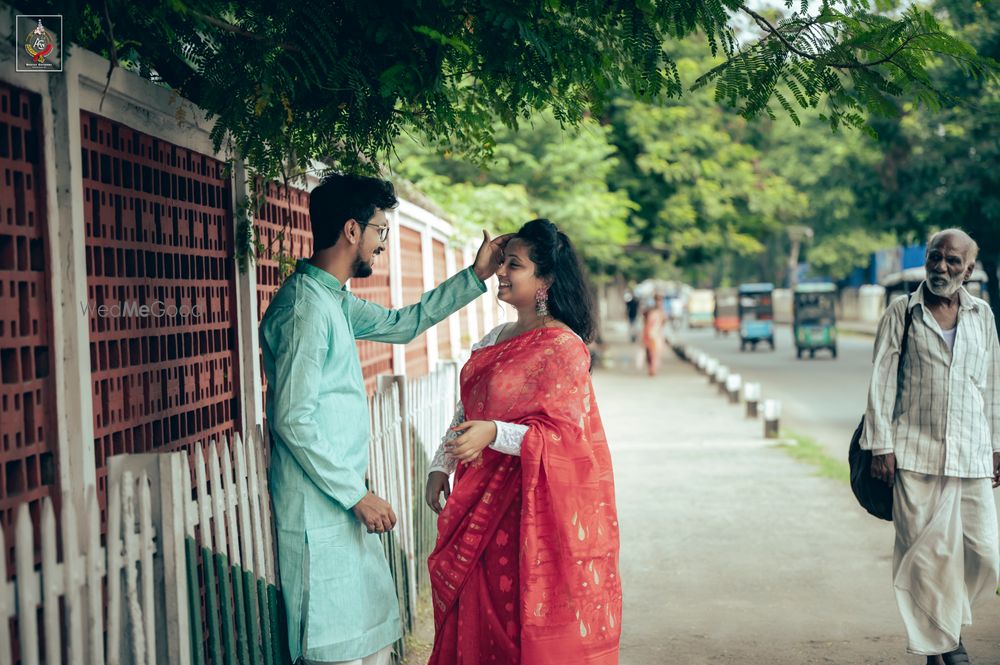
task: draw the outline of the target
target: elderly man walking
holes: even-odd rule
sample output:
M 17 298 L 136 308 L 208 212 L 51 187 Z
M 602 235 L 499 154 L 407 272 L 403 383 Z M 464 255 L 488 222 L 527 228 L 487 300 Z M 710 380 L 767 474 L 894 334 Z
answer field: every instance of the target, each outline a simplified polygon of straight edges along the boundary
M 861 447 L 873 450 L 872 474 L 893 486 L 895 538 L 893 585 L 907 634 L 909 652 L 926 656 L 928 664 L 970 663 L 961 638 L 962 627 L 972 623 L 971 608 L 977 597 L 996 591 L 1000 566 L 997 515 L 991 488 L 1000 485 L 1000 351 L 995 321 L 988 304 L 970 295 L 963 286 L 974 269 L 978 248 L 973 239 L 959 229 L 948 229 L 933 236 L 926 252 L 926 279 L 914 293 L 890 304 L 879 325 L 874 349 L 874 366 L 866 415 L 866 434 Z M 902 380 L 897 398 L 897 363 L 903 362 Z M 908 328 L 905 358 L 899 358 L 903 334 Z

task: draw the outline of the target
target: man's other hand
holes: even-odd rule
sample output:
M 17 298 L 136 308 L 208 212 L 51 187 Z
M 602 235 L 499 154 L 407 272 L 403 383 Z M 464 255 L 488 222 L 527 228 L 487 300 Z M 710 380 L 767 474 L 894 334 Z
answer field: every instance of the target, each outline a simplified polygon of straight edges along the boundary
M 389 503 L 373 493 L 369 491 L 352 509 L 355 515 L 367 529 L 369 533 L 383 533 L 392 530 L 396 522 L 396 517 Z
M 488 232 L 484 228 L 483 232 L 484 240 L 478 251 L 473 265 L 473 269 L 478 278 L 484 282 L 495 274 L 503 259 L 503 250 L 513 234 L 505 234 L 491 240 Z
M 883 481 L 891 487 L 894 483 L 896 468 L 896 461 L 894 453 L 889 453 L 884 455 L 877 455 L 873 457 L 871 471 L 872 476 Z

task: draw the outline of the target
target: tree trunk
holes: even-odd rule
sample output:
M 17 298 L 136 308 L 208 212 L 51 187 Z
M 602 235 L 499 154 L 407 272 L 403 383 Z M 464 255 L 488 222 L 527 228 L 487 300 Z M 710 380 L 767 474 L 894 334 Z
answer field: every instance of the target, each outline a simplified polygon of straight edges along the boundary
M 988 247 L 981 253 L 980 258 L 988 278 L 987 285 L 987 291 L 991 308 L 998 326 L 1000 326 L 1000 276 L 998 276 L 998 266 L 1000 266 L 1000 248 L 994 247 Z

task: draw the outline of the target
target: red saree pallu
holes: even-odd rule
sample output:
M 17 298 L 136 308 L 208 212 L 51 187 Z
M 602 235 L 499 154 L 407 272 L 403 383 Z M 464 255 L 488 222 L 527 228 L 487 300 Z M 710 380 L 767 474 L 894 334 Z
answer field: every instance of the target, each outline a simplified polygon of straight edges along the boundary
M 528 426 L 519 458 L 486 449 L 478 460 L 459 466 L 453 490 L 439 518 L 437 544 L 428 561 L 435 617 L 435 642 L 429 665 L 612 665 L 618 662 L 622 599 L 619 571 L 619 535 L 610 456 L 598 409 L 593 400 L 587 348 L 577 336 L 563 329 L 541 328 L 474 352 L 461 373 L 461 396 L 467 420 L 499 420 Z

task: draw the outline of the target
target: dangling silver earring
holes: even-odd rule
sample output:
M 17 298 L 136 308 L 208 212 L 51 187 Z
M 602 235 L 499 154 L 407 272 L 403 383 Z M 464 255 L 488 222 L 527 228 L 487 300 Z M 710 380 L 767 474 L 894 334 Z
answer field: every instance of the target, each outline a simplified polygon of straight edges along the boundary
M 540 317 L 549 316 L 547 289 L 541 289 L 536 290 L 535 298 L 536 304 L 536 314 Z

